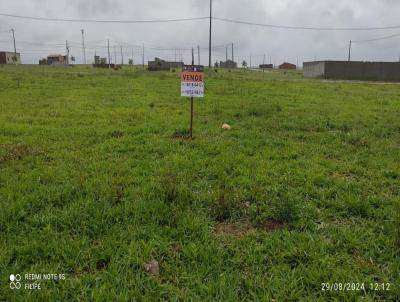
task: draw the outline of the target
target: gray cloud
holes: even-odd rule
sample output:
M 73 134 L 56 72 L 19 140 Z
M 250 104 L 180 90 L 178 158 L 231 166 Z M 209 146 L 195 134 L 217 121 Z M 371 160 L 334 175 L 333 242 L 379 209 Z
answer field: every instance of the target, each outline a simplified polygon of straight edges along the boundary
M 138 45 L 146 44 L 145 55 L 147 59 L 157 55 L 169 59 L 175 59 L 175 48 L 188 48 L 199 45 L 206 48 L 208 44 L 208 24 L 207 20 L 182 23 L 158 24 L 84 24 L 32 21 L 0 17 L 0 32 L 10 28 L 16 28 L 17 45 L 25 63 L 36 63 L 38 59 L 52 52 L 64 52 L 65 39 L 71 41 L 71 53 L 81 60 L 80 29 L 85 28 L 87 44 L 87 57 L 91 59 L 95 52 L 106 57 L 106 38 Z M 308 26 L 356 27 L 396 25 L 399 21 L 397 12 L 400 11 L 400 0 L 327 0 L 323 1 L 309 0 L 251 0 L 214 0 L 214 15 L 233 19 L 248 20 L 261 23 Z M 213 34 L 214 46 L 234 42 L 235 52 L 239 60 L 248 59 L 251 54 L 253 64 L 260 64 L 265 53 L 268 61 L 270 56 L 276 65 L 284 60 L 296 62 L 298 56 L 300 62 L 315 59 L 346 59 L 348 41 L 380 37 L 400 32 L 395 30 L 363 32 L 330 32 L 296 31 L 262 28 L 244 25 L 223 23 L 215 20 Z M 0 12 L 37 16 L 68 18 L 109 19 L 145 19 L 188 18 L 208 15 L 208 1 L 190 0 L 171 0 L 167 1 L 155 0 L 45 0 L 16 0 L 0 2 Z M 398 46 L 400 37 L 388 40 L 354 45 L 353 58 L 359 60 L 398 60 L 400 53 Z M 12 50 L 11 34 L 2 32 L 0 36 L 0 49 Z M 132 51 L 136 62 L 141 61 L 141 48 L 125 46 L 123 50 L 125 56 L 131 56 Z M 214 51 L 213 61 L 225 58 L 225 48 Z M 188 63 L 191 51 L 177 50 L 177 54 L 182 53 L 184 58 Z M 207 64 L 207 51 L 203 50 L 202 63 Z M 157 46 L 170 49 L 162 51 L 153 50 Z M 45 44 L 36 45 L 31 42 Z

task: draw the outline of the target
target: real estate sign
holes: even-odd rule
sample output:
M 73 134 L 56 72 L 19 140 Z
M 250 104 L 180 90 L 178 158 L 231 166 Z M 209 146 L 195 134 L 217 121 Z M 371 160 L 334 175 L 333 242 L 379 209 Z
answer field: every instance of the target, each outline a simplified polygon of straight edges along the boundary
M 181 96 L 186 97 L 204 97 L 204 66 L 196 65 L 184 65 L 182 70 L 181 79 Z

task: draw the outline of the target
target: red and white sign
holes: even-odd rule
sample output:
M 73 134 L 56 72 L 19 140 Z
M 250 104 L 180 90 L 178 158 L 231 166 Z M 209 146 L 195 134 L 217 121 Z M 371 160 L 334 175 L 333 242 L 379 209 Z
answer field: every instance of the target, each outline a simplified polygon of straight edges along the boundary
M 186 97 L 204 97 L 204 66 L 189 65 L 185 65 L 182 70 L 181 79 L 181 96 Z

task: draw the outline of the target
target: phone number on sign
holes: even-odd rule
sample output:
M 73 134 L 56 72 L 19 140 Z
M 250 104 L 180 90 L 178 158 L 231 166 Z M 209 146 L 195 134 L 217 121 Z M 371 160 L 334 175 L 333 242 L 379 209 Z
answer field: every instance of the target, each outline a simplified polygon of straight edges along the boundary
M 390 283 L 371 283 L 366 285 L 365 283 L 322 283 L 321 286 L 321 290 L 324 291 L 365 291 L 366 289 L 372 291 L 390 291 L 391 285 Z

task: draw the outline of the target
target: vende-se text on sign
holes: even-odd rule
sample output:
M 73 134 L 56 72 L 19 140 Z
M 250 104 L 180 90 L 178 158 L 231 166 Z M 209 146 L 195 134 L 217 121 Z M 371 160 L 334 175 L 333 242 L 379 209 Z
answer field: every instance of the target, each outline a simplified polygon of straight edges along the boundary
M 181 96 L 186 97 L 204 97 L 204 66 L 189 65 L 185 65 L 182 70 L 181 79 Z

